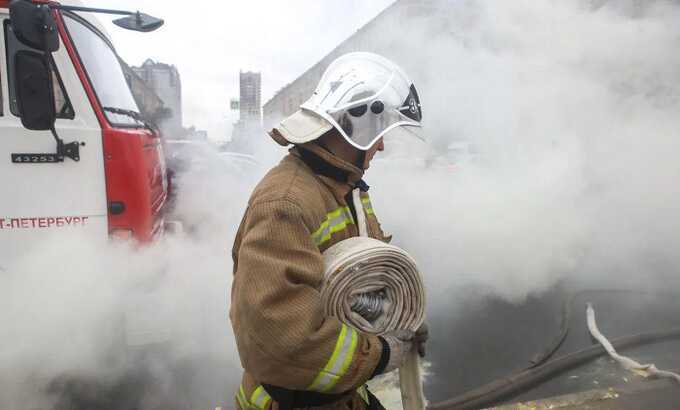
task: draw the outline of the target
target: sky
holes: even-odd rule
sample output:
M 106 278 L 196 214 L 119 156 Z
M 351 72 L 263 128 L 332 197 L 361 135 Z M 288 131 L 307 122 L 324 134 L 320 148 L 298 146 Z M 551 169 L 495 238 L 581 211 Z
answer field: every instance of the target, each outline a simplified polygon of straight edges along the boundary
M 200 0 L 190 2 L 147 0 L 90 0 L 83 3 L 92 7 L 138 10 L 165 20 L 165 25 L 155 32 L 149 33 L 130 32 L 112 25 L 113 16 L 100 15 L 121 57 L 131 65 L 139 65 L 148 58 L 177 66 L 182 78 L 184 125 L 208 130 L 210 139 L 227 139 L 232 123 L 238 120 L 238 113 L 229 111 L 229 99 L 238 97 L 238 71 L 260 71 L 262 75 L 262 100 L 263 104 L 279 89 L 297 77 L 395 0 L 323 0 L 299 0 L 287 1 L 261 0 L 220 2 Z

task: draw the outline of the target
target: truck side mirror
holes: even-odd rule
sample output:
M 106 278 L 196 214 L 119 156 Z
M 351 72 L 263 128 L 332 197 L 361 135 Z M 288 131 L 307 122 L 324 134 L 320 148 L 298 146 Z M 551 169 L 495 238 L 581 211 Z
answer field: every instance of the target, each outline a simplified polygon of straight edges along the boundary
M 148 32 L 153 31 L 160 27 L 164 24 L 164 20 L 143 13 L 137 12 L 128 16 L 114 20 L 113 23 L 120 27 L 125 29 L 143 32 Z
M 10 4 L 10 21 L 14 32 L 18 40 L 29 47 L 47 52 L 53 52 L 59 50 L 59 35 L 56 27 L 56 23 L 47 4 L 35 4 L 26 0 L 13 0 Z
M 46 56 L 33 51 L 21 50 L 15 54 L 16 79 L 15 84 L 15 91 L 22 124 L 28 130 L 49 130 L 53 128 L 56 118 L 56 111 L 53 92 L 52 76 Z

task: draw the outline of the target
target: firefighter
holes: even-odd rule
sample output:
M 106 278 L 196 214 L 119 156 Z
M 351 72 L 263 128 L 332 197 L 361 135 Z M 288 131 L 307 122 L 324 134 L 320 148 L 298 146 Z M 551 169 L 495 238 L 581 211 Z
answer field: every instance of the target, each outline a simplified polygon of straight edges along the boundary
M 310 99 L 268 134 L 280 145 L 294 144 L 286 157 L 263 178 L 252 193 L 237 233 L 232 251 L 234 274 L 231 296 L 230 316 L 244 373 L 235 399 L 240 409 L 282 409 L 305 408 L 340 409 L 382 409 L 380 403 L 364 386 L 374 376 L 399 368 L 410 350 L 416 347 L 422 355 L 427 331 L 398 330 L 381 336 L 364 334 L 332 317 L 325 317 L 320 294 L 324 271 L 322 252 L 337 242 L 359 235 L 355 222 L 357 212 L 365 212 L 369 236 L 385 241 L 391 239 L 383 233 L 368 196 L 368 185 L 361 179 L 375 153 L 384 149 L 383 136 L 391 138 L 396 134 L 416 135 L 411 130 L 421 125 L 421 107 L 416 89 L 402 70 L 391 61 L 372 53 L 350 53 L 335 60 L 327 69 Z M 354 209 L 351 190 L 360 187 L 362 209 Z

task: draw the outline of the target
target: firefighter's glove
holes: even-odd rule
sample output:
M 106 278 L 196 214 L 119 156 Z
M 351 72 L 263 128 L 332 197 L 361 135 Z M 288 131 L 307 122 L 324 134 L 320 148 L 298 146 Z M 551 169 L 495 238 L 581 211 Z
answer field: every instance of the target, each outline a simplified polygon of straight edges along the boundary
M 382 335 L 382 337 L 386 342 L 389 345 L 390 353 L 389 359 L 383 373 L 388 373 L 402 366 L 408 354 L 414 347 L 414 341 L 415 333 L 414 331 L 403 329 L 388 332 Z
M 426 343 L 429 338 L 429 330 L 427 324 L 423 323 L 418 329 L 415 333 L 414 339 L 414 343 L 419 355 L 421 358 L 425 357 L 426 351 Z

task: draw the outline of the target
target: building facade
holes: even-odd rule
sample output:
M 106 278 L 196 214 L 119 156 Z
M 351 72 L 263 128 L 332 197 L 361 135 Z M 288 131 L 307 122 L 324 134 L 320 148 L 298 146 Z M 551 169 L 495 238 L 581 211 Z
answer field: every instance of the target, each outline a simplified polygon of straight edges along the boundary
M 135 74 L 163 101 L 164 105 L 169 111 L 159 123 L 165 134 L 171 137 L 181 135 L 183 130 L 182 105 L 182 97 L 181 80 L 177 68 L 173 65 L 155 62 L 151 59 L 147 59 L 140 67 L 131 67 Z
M 159 118 L 163 116 L 165 112 L 165 104 L 156 93 L 153 89 L 151 89 L 143 79 L 137 75 L 130 66 L 123 62 L 122 65 L 125 77 L 128 84 L 138 106 L 142 115 L 147 118 L 151 119 L 152 121 L 157 122 Z
M 240 121 L 257 126 L 261 126 L 261 121 L 262 117 L 261 112 L 262 107 L 261 98 L 261 73 L 257 72 L 240 72 L 239 78 L 240 90 L 240 102 L 239 107 Z
M 247 153 L 252 153 L 253 149 L 253 144 L 252 137 L 262 133 L 261 72 L 239 72 L 239 79 L 240 99 L 238 103 L 239 119 L 234 125 L 230 142 L 227 144 L 228 150 Z M 231 101 L 231 107 L 234 108 L 235 103 Z

